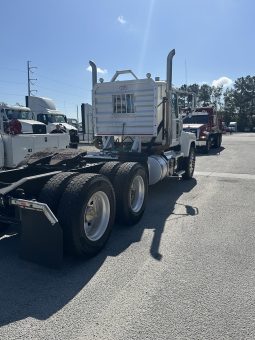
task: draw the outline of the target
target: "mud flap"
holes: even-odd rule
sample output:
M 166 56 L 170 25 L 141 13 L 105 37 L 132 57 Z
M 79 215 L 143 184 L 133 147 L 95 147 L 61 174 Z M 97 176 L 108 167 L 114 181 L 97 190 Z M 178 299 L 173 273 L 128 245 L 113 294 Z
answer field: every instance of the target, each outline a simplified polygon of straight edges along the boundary
M 21 240 L 20 255 L 23 259 L 43 265 L 50 267 L 57 268 L 61 265 L 63 258 L 63 232 L 58 222 L 53 224 L 48 220 L 43 211 L 39 211 L 26 209 L 20 209 L 21 219 Z

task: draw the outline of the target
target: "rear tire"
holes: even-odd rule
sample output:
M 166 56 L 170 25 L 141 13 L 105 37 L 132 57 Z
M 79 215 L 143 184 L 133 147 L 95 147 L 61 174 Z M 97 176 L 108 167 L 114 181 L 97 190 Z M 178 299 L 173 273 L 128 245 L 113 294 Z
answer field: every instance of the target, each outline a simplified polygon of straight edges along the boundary
M 126 162 L 121 164 L 116 174 L 114 182 L 114 186 L 116 194 L 117 218 L 118 221 L 126 225 L 133 225 L 139 222 L 142 217 L 146 207 L 148 192 L 148 178 L 147 173 L 144 166 L 139 163 L 130 162 Z
M 215 148 L 219 148 L 220 144 L 220 134 L 218 134 L 215 136 L 214 143 L 213 147 Z
M 77 173 L 73 172 L 64 172 L 55 175 L 49 180 L 46 183 L 42 189 L 38 199 L 39 202 L 46 203 L 54 214 L 56 214 L 58 210 L 59 202 L 64 191 L 68 183 L 73 177 L 77 175 Z
M 115 206 L 115 196 L 113 188 L 110 182 L 105 176 L 97 174 L 80 174 L 72 179 L 67 186 L 61 198 L 57 215 L 60 223 L 63 229 L 64 239 L 64 248 L 70 253 L 83 257 L 90 257 L 96 255 L 105 244 L 110 235 L 114 223 L 116 207 Z
M 112 161 L 114 162 L 106 162 L 102 167 L 99 172 L 101 174 L 105 176 L 110 180 L 113 185 L 115 177 L 115 176 L 121 164 L 122 163 L 115 161 L 117 162 Z
M 220 148 L 222 143 L 222 134 L 219 134 L 219 139 L 218 148 Z
M 182 176 L 182 177 L 184 180 L 188 180 L 192 178 L 194 173 L 195 165 L 195 148 L 192 146 L 190 147 L 189 156 L 184 158 L 183 169 L 185 172 Z

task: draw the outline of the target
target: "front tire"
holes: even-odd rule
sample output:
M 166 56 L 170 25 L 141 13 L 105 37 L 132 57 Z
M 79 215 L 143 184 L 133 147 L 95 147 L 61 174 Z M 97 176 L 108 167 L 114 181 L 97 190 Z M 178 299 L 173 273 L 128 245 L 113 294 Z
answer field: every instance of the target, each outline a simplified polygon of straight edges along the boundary
M 188 180 L 192 178 L 194 173 L 195 165 L 195 148 L 192 146 L 190 147 L 189 156 L 184 158 L 183 165 L 183 169 L 185 172 L 182 176 L 183 179 Z
M 220 148 L 222 143 L 222 134 L 219 134 L 219 137 L 218 148 Z
M 204 151 L 205 154 L 208 154 L 210 152 L 211 146 L 211 141 L 209 137 L 206 143 L 206 147 L 205 145 L 203 152 Z
M 142 217 L 145 210 L 147 201 L 148 193 L 148 178 L 147 173 L 144 166 L 139 163 L 131 162 L 127 162 L 120 165 L 116 174 L 114 182 L 114 186 L 116 194 L 117 216 L 117 220 L 122 223 L 126 225 L 133 225 L 139 222 Z
M 67 251 L 81 257 L 90 257 L 95 255 L 102 249 L 109 237 L 114 223 L 115 215 L 115 196 L 113 188 L 109 180 L 104 176 L 97 174 L 80 174 L 72 179 L 67 186 L 61 198 L 57 215 L 63 229 L 64 237 L 64 246 Z

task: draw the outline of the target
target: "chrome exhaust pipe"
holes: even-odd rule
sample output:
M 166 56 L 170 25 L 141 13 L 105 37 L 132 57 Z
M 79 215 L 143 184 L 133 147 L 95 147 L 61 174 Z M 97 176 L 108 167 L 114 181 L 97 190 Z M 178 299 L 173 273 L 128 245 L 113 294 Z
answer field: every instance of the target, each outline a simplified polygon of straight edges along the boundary
M 167 80 L 168 90 L 170 91 L 172 87 L 172 61 L 175 54 L 175 49 L 174 49 L 170 51 L 167 58 Z
M 170 51 L 167 58 L 167 96 L 168 102 L 167 106 L 166 119 L 166 144 L 168 146 L 170 146 L 172 142 L 171 118 L 172 114 L 171 102 L 172 98 L 171 99 L 172 89 L 172 61 L 175 54 L 175 49 L 174 49 Z
M 89 63 L 92 69 L 92 88 L 94 88 L 94 87 L 97 82 L 97 69 L 96 65 L 93 61 L 89 61 Z

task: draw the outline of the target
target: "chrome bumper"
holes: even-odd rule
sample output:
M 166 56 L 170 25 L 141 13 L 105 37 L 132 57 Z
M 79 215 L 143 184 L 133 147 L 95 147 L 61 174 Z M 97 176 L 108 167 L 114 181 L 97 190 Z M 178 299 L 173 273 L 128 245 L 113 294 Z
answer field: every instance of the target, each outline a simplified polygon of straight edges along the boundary
M 206 146 L 206 142 L 207 144 L 206 140 L 198 140 L 197 139 L 196 144 L 197 147 Z

